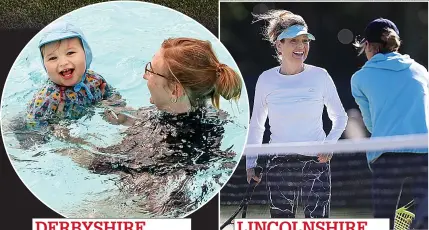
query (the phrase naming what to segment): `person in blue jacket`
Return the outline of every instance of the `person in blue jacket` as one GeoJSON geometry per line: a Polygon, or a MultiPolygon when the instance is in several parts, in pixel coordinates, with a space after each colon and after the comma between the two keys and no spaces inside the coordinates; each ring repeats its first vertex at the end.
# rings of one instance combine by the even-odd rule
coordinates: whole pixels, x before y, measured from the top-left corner
{"type": "MultiPolygon", "coordinates": [[[[388,19],[378,18],[369,23],[366,28],[364,38],[360,41],[356,41],[354,45],[360,50],[359,54],[365,53],[368,60],[363,67],[354,74],[351,79],[351,88],[352,94],[361,111],[365,125],[372,137],[393,136],[416,134],[427,134],[428,130],[429,86],[429,75],[426,68],[412,59],[409,55],[398,53],[401,43],[398,27],[388,19]]],[[[399,207],[414,199],[415,207],[419,208],[419,204],[427,207],[428,203],[423,201],[427,195],[428,181],[428,148],[404,148],[386,151],[367,151],[367,160],[372,173],[373,180],[372,184],[373,212],[375,218],[390,218],[390,228],[394,227],[395,212],[398,199],[400,197],[399,207]],[[403,184],[412,186],[412,192],[405,189],[401,192],[403,184]]],[[[422,226],[427,230],[427,216],[422,226]]]]}

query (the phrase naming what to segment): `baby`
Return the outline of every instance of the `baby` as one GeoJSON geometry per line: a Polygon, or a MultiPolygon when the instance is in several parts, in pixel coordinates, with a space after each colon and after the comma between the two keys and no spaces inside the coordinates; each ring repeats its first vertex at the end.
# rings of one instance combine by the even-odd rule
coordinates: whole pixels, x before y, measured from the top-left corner
{"type": "Polygon", "coordinates": [[[103,77],[95,72],[89,69],[92,61],[92,52],[82,32],[76,27],[69,23],[58,22],[49,26],[39,42],[39,51],[41,55],[43,65],[49,78],[45,85],[34,95],[27,109],[27,125],[31,128],[42,126],[49,124],[56,119],[78,119],[87,114],[88,108],[113,94],[113,90],[103,77]]]}

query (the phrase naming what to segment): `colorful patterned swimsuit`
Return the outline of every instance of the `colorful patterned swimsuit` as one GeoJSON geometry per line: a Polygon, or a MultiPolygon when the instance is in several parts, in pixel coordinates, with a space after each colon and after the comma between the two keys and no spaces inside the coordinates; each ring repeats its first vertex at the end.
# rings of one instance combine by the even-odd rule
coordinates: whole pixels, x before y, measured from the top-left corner
{"type": "Polygon", "coordinates": [[[89,87],[94,99],[88,97],[84,88],[77,92],[73,91],[73,87],[66,87],[58,85],[49,80],[45,86],[38,92],[34,96],[27,109],[27,125],[32,128],[46,125],[54,119],[78,119],[87,114],[88,108],[104,99],[110,96],[112,88],[107,84],[106,84],[104,96],[102,94],[100,86],[106,82],[102,76],[88,69],[84,83],[89,87]],[[62,112],[59,112],[58,109],[60,102],[64,102],[64,107],[62,112]]]}

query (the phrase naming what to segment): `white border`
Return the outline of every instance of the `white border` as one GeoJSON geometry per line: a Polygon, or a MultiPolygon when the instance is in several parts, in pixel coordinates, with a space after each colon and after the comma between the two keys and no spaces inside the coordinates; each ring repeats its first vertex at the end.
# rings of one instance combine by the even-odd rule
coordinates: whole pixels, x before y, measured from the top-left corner
{"type": "MultiPolygon", "coordinates": [[[[209,34],[213,35],[214,39],[218,41],[221,46],[225,49],[237,66],[238,65],[234,58],[220,41],[219,37],[217,37],[209,30],[202,24],[189,16],[174,9],[161,5],[149,2],[137,1],[126,1],[117,0],[113,1],[103,2],[87,5],[79,8],[69,12],[61,16],[50,23],[40,30],[35,36],[42,32],[47,26],[60,19],[67,15],[71,14],[76,11],[89,7],[93,7],[97,5],[104,4],[114,3],[131,2],[136,3],[147,4],[160,7],[166,9],[183,16],[197,23],[203,27],[209,34]]],[[[220,194],[220,191],[226,184],[232,176],[236,169],[244,153],[245,145],[244,145],[240,154],[237,151],[237,155],[240,155],[240,157],[237,162],[237,163],[229,176],[226,181],[221,187],[218,192],[214,193],[205,203],[200,205],[199,207],[188,213],[177,218],[186,218],[204,206],[216,196],[216,194],[220,194]]],[[[13,162],[7,152],[6,143],[2,142],[5,148],[6,154],[15,172],[21,181],[28,190],[42,203],[53,211],[66,218],[68,218],[53,209],[40,199],[36,195],[24,182],[20,177],[16,170],[13,162]]],[[[9,76],[13,66],[15,65],[18,59],[21,55],[24,49],[34,38],[34,36],[22,49],[13,63],[11,68],[7,76],[9,76]]],[[[248,98],[247,89],[245,85],[244,79],[241,72],[238,68],[238,72],[241,77],[243,86],[245,93],[248,98]]],[[[249,124],[250,118],[250,103],[247,97],[247,107],[249,108],[249,113],[247,117],[247,124],[249,124]]],[[[6,78],[5,84],[3,88],[2,96],[0,101],[3,101],[4,88],[7,82],[8,78],[6,78]]],[[[248,131],[249,129],[247,128],[245,139],[245,144],[247,143],[248,131]]],[[[3,127],[1,119],[0,120],[0,127],[3,127]]],[[[0,129],[3,140],[3,132],[1,128],[0,129]]],[[[0,118],[2,109],[0,107],[0,118]]],[[[150,218],[153,219],[159,219],[157,218],[150,218]]],[[[219,15],[219,9],[218,12],[219,15]]]]}
{"type": "MultiPolygon", "coordinates": [[[[244,1],[238,0],[219,0],[218,3],[218,37],[221,41],[221,32],[220,34],[221,20],[220,12],[221,10],[220,3],[276,3],[282,3],[289,2],[293,3],[306,2],[313,2],[317,3],[322,2],[332,3],[363,2],[370,2],[368,3],[375,2],[373,3],[380,2],[405,2],[422,3],[427,2],[429,7],[429,1],[425,1],[403,0],[387,0],[365,1],[358,0],[354,1],[352,0],[344,1],[340,0],[336,1],[330,1],[322,0],[318,1],[304,0],[297,0],[293,1],[289,0],[267,1],[259,0],[242,0],[244,1]]],[[[220,228],[221,222],[221,194],[219,191],[218,202],[218,208],[219,212],[218,219],[218,228],[220,228]]],[[[419,139],[420,144],[426,143],[426,147],[428,147],[428,135],[425,137],[420,136],[419,139]]],[[[261,143],[261,145],[246,145],[246,148],[263,148],[261,143]]],[[[241,156],[245,156],[244,152],[241,156]]],[[[429,45],[428,47],[428,54],[429,52],[429,45]]],[[[428,61],[428,67],[429,65],[429,59],[428,61]]],[[[429,36],[429,30],[428,33],[429,36]]],[[[429,189],[429,184],[428,187],[429,189]]]]}

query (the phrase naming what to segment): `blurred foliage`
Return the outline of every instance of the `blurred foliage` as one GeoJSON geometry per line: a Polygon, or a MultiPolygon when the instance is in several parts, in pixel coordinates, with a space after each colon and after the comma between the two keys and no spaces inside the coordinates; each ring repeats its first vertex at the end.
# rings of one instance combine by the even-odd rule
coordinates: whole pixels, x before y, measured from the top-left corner
{"type": "MultiPolygon", "coordinates": [[[[9,29],[20,29],[29,28],[40,29],[61,16],[79,8],[92,4],[103,2],[108,2],[101,0],[68,0],[64,1],[60,0],[2,0],[0,3],[0,28],[9,29]]],[[[149,2],[162,5],[176,10],[189,16],[202,24],[211,31],[217,31],[218,19],[218,0],[151,0],[141,2],[149,2]]]]}

